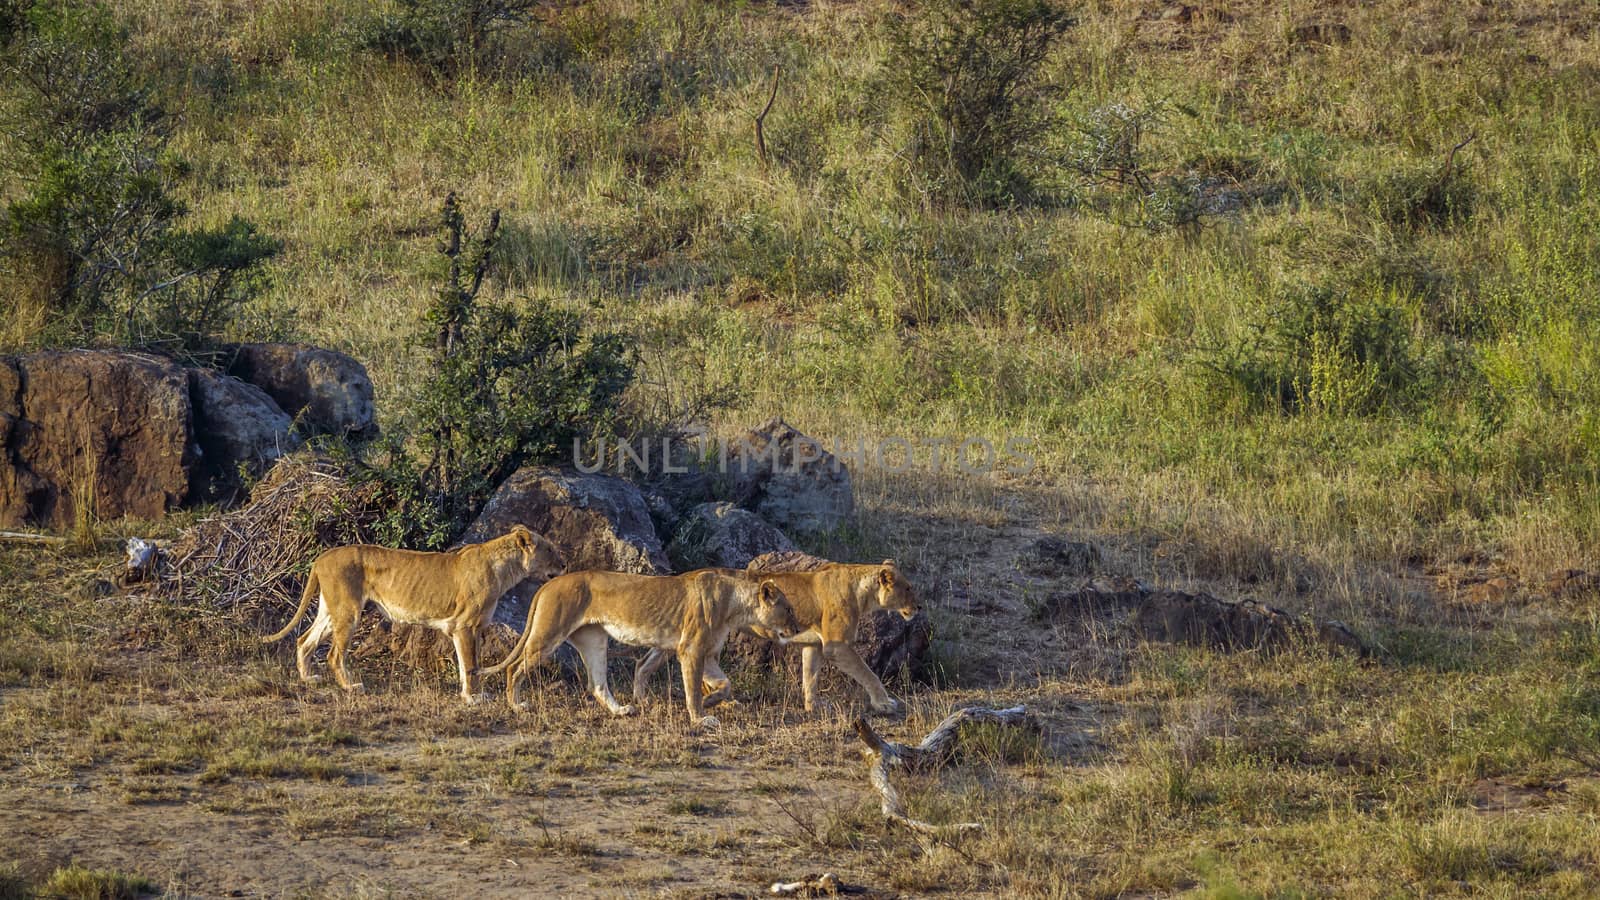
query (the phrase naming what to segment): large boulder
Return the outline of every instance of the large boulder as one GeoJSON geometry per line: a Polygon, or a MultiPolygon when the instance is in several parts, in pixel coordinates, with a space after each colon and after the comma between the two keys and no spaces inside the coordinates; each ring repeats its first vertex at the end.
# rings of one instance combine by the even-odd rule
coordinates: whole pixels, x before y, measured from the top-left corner
{"type": "MultiPolygon", "coordinates": [[[[864,661],[880,678],[887,680],[898,677],[904,670],[916,675],[925,669],[931,638],[931,625],[926,610],[919,611],[912,619],[906,620],[897,613],[879,609],[868,613],[862,620],[854,645],[864,661]]],[[[761,555],[750,561],[746,568],[753,572],[811,571],[829,564],[827,560],[797,551],[780,551],[761,555]]],[[[743,635],[736,644],[749,644],[759,640],[749,635],[743,635]]]]}
{"type": "Polygon", "coordinates": [[[728,471],[733,503],[754,511],[782,529],[812,533],[832,531],[854,517],[854,503],[850,472],[837,457],[825,450],[819,441],[799,432],[778,417],[734,440],[727,448],[728,471]]]}
{"type": "Polygon", "coordinates": [[[92,498],[92,513],[101,518],[136,517],[155,520],[190,497],[195,449],[192,437],[190,390],[185,370],[169,360],[143,354],[113,351],[74,350],[42,353],[0,361],[0,522],[60,528],[72,524],[80,503],[92,498]]]}
{"type": "Polygon", "coordinates": [[[263,389],[206,367],[187,370],[195,436],[202,452],[203,469],[207,483],[205,492],[210,499],[234,500],[241,488],[240,469],[257,476],[274,462],[297,447],[301,441],[292,432],[292,420],[263,389]]]}
{"type": "Polygon", "coordinates": [[[691,509],[680,521],[671,543],[667,548],[668,556],[680,571],[709,567],[741,568],[758,556],[774,552],[794,551],[795,547],[786,535],[757,515],[728,503],[703,503],[691,509]]]}
{"type": "MultiPolygon", "coordinates": [[[[499,487],[461,539],[463,543],[483,542],[503,534],[518,523],[551,540],[563,552],[569,571],[592,569],[662,575],[671,569],[653,525],[644,497],[635,485],[620,478],[549,466],[531,466],[518,470],[499,487]]],[[[509,592],[497,608],[496,619],[520,627],[536,585],[525,581],[509,592]]]]}
{"type": "Polygon", "coordinates": [[[226,373],[264,390],[286,413],[298,420],[305,431],[352,437],[371,437],[377,433],[372,384],[363,365],[345,354],[305,345],[282,343],[250,343],[233,345],[226,373]]]}

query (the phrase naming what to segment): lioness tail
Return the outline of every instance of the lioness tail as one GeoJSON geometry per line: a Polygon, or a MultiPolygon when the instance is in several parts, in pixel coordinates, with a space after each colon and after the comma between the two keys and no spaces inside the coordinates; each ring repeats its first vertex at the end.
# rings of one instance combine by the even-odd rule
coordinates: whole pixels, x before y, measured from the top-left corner
{"type": "Polygon", "coordinates": [[[309,607],[311,598],[319,593],[319,580],[314,567],[309,575],[295,614],[284,628],[275,634],[262,639],[262,643],[272,643],[282,639],[292,631],[305,615],[309,607]]]}
{"type": "Polygon", "coordinates": [[[528,615],[523,630],[514,646],[504,659],[492,666],[487,668],[480,667],[474,674],[498,674],[506,669],[523,654],[532,628],[534,615],[537,609],[539,595],[543,593],[542,586],[530,602],[528,615]]]}

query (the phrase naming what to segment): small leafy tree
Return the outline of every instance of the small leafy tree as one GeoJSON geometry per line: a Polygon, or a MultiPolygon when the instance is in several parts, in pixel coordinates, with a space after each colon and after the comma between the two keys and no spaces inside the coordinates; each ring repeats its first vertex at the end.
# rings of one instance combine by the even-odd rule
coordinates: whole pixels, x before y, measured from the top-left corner
{"type": "Polygon", "coordinates": [[[886,68],[892,95],[916,120],[909,156],[927,178],[934,193],[945,198],[973,195],[988,202],[1005,202],[1029,191],[1020,165],[1024,148],[1048,126],[1041,81],[1043,65],[1059,37],[1075,22],[1051,0],[929,0],[891,23],[886,68]]]}
{"type": "Polygon", "coordinates": [[[633,373],[633,363],[619,336],[603,332],[587,334],[578,316],[540,301],[525,309],[481,301],[479,294],[490,269],[500,220],[497,211],[478,235],[469,232],[454,193],[445,202],[442,220],[444,270],[439,291],[423,316],[417,339],[424,349],[427,375],[410,407],[400,440],[406,445],[394,464],[402,495],[411,509],[406,518],[411,534],[391,536],[418,546],[443,546],[462,530],[496,486],[520,466],[533,461],[554,459],[570,449],[573,439],[608,427],[633,373]]]}
{"type": "Polygon", "coordinates": [[[1111,102],[1076,118],[1060,161],[1074,181],[1070,192],[1079,207],[1119,225],[1141,228],[1156,233],[1174,230],[1191,232],[1199,227],[1208,211],[1201,180],[1190,173],[1176,174],[1156,167],[1144,142],[1166,122],[1166,108],[1163,104],[1135,105],[1111,102]]]}
{"type": "Polygon", "coordinates": [[[0,274],[9,285],[7,301],[29,303],[48,312],[43,343],[84,343],[100,337],[127,344],[191,349],[207,340],[260,285],[263,265],[281,246],[238,218],[219,230],[181,228],[186,208],[172,193],[187,167],[168,150],[171,123],[146,82],[122,51],[128,37],[101,4],[43,0],[30,4],[13,3],[0,16],[8,38],[0,73],[0,120],[6,130],[9,153],[0,154],[0,196],[12,198],[0,206],[0,274]]]}

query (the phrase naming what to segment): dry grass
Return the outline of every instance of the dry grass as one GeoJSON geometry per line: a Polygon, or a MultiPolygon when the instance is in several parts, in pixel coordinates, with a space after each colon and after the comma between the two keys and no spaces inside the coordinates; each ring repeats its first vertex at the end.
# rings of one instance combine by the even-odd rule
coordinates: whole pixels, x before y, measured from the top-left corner
{"type": "MultiPolygon", "coordinates": [[[[345,846],[364,882],[334,881],[312,891],[395,890],[381,847],[402,843],[426,861],[405,874],[408,885],[451,885],[464,866],[506,889],[541,882],[556,891],[699,890],[715,883],[754,893],[771,881],[825,870],[883,893],[1046,896],[1173,892],[1512,892],[1581,895],[1600,887],[1593,762],[1598,747],[1591,668],[1600,656],[1600,625],[1579,605],[1438,614],[1417,624],[1370,609],[1356,624],[1385,648],[1366,662],[1305,650],[1264,658],[1137,643],[1116,616],[1041,627],[1030,618],[1024,591],[1051,586],[1010,563],[1036,534],[1037,499],[1016,487],[949,484],[926,495],[930,509],[917,512],[916,473],[906,473],[905,489],[862,480],[863,546],[901,555],[933,606],[947,686],[902,686],[912,711],[885,734],[914,741],[961,703],[1027,704],[1044,726],[1038,735],[977,732],[950,771],[901,783],[914,818],[982,822],[986,830],[960,841],[923,840],[882,823],[847,723],[860,701],[838,677],[826,687],[838,708],[817,720],[801,714],[796,687],[758,672],[734,672],[743,701],[713,734],[688,729],[674,700],[652,703],[638,719],[612,719],[555,668],[540,672],[529,712],[460,705],[447,669],[368,660],[364,696],[297,682],[287,655],[258,646],[255,629],[238,619],[126,597],[65,599],[51,585],[84,581],[115,562],[114,547],[89,558],[21,547],[0,549],[0,564],[20,593],[3,606],[9,639],[0,650],[6,682],[0,729],[17,737],[0,762],[0,793],[38,839],[4,848],[30,874],[77,860],[204,892],[243,885],[271,892],[307,890],[323,863],[255,865],[243,883],[228,834],[243,827],[264,847],[345,846]],[[60,825],[87,815],[115,834],[155,815],[190,847],[209,847],[210,864],[181,863],[157,846],[132,855],[101,839],[74,845],[60,825]]],[[[1164,558],[1124,552],[1117,537],[1062,518],[1050,524],[1101,542],[1111,568],[1164,558]]]]}

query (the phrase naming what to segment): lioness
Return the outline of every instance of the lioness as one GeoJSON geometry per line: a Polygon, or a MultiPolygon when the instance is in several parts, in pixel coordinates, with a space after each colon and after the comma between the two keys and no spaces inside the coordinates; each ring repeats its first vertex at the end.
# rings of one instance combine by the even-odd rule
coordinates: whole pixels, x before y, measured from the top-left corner
{"type": "MultiPolygon", "coordinates": [[[[803,631],[785,642],[802,645],[802,682],[805,709],[809,712],[818,709],[817,682],[823,657],[846,673],[865,689],[872,713],[890,715],[903,711],[900,701],[889,695],[878,676],[866,665],[852,645],[862,617],[873,609],[893,610],[909,621],[920,609],[910,585],[892,560],[885,560],[880,566],[834,563],[806,572],[751,572],[755,576],[776,583],[788,598],[803,631]]],[[[728,681],[717,660],[720,643],[711,653],[704,667],[704,688],[713,698],[726,692],[728,681]]],[[[639,661],[635,673],[635,694],[667,657],[663,649],[654,649],[639,661]]],[[[771,637],[756,628],[747,628],[762,637],[771,637]]]]}
{"type": "Polygon", "coordinates": [[[618,703],[609,689],[606,670],[608,635],[626,644],[676,650],[680,661],[691,723],[716,727],[717,719],[704,713],[701,690],[706,659],[732,629],[755,626],[782,639],[801,631],[787,598],[774,582],[737,571],[707,569],[668,577],[593,571],[568,574],[549,581],[537,592],[523,635],[506,659],[484,671],[492,674],[507,669],[507,699],[514,709],[520,707],[519,684],[521,677],[565,641],[572,644],[584,661],[589,692],[615,715],[634,715],[636,707],[618,703]]]}
{"type": "Polygon", "coordinates": [[[303,681],[317,681],[307,666],[311,652],[332,633],[328,664],[340,686],[348,690],[362,690],[345,665],[344,656],[358,618],[368,601],[374,603],[392,621],[427,625],[448,635],[454,644],[463,697],[470,705],[479,699],[473,689],[478,636],[505,592],[526,578],[552,579],[565,568],[560,553],[551,542],[519,524],[497,539],[444,552],[419,552],[368,545],[350,545],[329,550],[315,559],[295,615],[282,630],[262,642],[276,642],[290,633],[306,613],[313,595],[321,600],[315,620],[297,642],[297,668],[303,681]]]}

